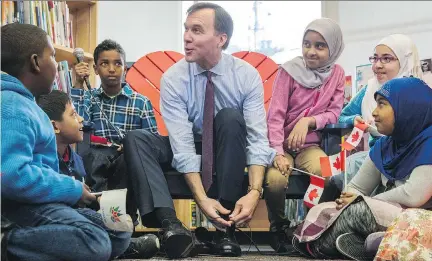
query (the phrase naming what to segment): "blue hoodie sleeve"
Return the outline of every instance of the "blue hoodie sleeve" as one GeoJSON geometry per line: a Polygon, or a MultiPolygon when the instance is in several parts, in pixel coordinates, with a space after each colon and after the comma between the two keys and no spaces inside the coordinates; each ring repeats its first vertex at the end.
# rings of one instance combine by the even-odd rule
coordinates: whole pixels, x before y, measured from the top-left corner
{"type": "MultiPolygon", "coordinates": [[[[31,203],[46,203],[61,202],[69,205],[73,205],[80,199],[82,192],[82,184],[78,181],[70,177],[58,173],[49,166],[39,163],[34,154],[34,149],[38,146],[44,146],[44,144],[40,144],[34,128],[36,123],[32,121],[28,115],[29,112],[17,106],[10,109],[6,106],[2,106],[1,151],[1,195],[6,198],[20,202],[31,203]]],[[[50,155],[39,155],[39,157],[50,157],[50,155]]],[[[57,155],[52,156],[57,158],[57,155]]]]}
{"type": "Polygon", "coordinates": [[[364,97],[367,86],[364,86],[343,109],[339,118],[339,123],[345,123],[354,124],[354,120],[356,116],[361,116],[362,114],[361,109],[362,101],[364,97]]]}

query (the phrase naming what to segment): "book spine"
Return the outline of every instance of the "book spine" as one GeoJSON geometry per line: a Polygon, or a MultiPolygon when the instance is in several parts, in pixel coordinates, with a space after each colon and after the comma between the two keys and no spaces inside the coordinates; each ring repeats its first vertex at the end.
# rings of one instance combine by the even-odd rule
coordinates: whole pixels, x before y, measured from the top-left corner
{"type": "Polygon", "coordinates": [[[23,4],[23,14],[24,12],[23,16],[24,22],[25,24],[29,24],[31,23],[30,18],[30,2],[28,1],[24,1],[23,4]]]}

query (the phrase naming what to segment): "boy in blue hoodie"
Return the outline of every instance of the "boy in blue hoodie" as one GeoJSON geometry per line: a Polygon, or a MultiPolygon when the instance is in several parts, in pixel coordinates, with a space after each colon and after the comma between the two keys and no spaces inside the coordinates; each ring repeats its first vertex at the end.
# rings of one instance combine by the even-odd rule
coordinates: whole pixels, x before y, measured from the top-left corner
{"type": "Polygon", "coordinates": [[[10,260],[98,260],[105,261],[122,254],[129,245],[131,234],[126,232],[113,233],[104,226],[98,213],[89,209],[75,209],[71,206],[91,204],[97,199],[82,182],[66,175],[60,175],[55,135],[49,118],[35,102],[35,97],[50,93],[57,71],[57,64],[55,60],[55,50],[48,35],[40,28],[27,24],[9,24],[1,27],[1,142],[1,189],[2,223],[5,218],[18,226],[6,232],[2,231],[2,251],[7,250],[6,255],[10,260]]]}
{"type": "MultiPolygon", "coordinates": [[[[42,95],[37,98],[37,103],[48,116],[50,119],[56,136],[57,152],[59,163],[59,169],[61,174],[67,175],[83,182],[86,175],[82,159],[72,148],[70,144],[75,144],[83,141],[83,135],[82,131],[83,125],[83,118],[78,115],[71,100],[67,94],[58,90],[53,90],[50,94],[42,95]]],[[[132,238],[128,248],[119,258],[150,258],[158,252],[159,248],[159,241],[156,236],[152,234],[136,238],[132,238]]],[[[97,203],[93,207],[99,208],[97,203]]]]}

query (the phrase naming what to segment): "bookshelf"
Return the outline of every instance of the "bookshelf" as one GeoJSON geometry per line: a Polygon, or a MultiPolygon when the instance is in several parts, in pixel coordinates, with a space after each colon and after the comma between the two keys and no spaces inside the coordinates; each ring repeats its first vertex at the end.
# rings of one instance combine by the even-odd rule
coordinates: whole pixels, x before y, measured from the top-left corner
{"type": "MultiPolygon", "coordinates": [[[[17,0],[11,1],[1,0],[1,19],[2,25],[15,22],[31,24],[35,25],[45,30],[50,37],[56,50],[56,58],[57,62],[67,61],[67,69],[71,69],[76,62],[73,52],[74,48],[79,47],[85,51],[85,55],[84,60],[92,66],[94,61],[92,54],[97,44],[97,11],[98,5],[97,1],[90,1],[86,0],[76,1],[31,1],[17,0]]],[[[91,69],[90,82],[94,85],[96,76],[91,69]]]]}
{"type": "MultiPolygon", "coordinates": [[[[269,226],[268,215],[266,205],[264,200],[260,200],[253,217],[249,224],[249,227],[241,228],[240,229],[245,232],[250,232],[248,231],[257,232],[268,232],[269,226]]],[[[192,210],[191,200],[183,199],[175,199],[174,202],[174,206],[176,210],[177,216],[182,223],[189,229],[193,230],[196,228],[191,226],[192,216],[191,214],[192,210]]],[[[144,233],[147,232],[156,232],[159,230],[155,228],[147,228],[139,224],[136,228],[135,232],[140,232],[144,233]]],[[[215,231],[215,228],[208,228],[209,231],[215,231]]]]}
{"type": "Polygon", "coordinates": [[[96,4],[97,2],[97,1],[79,0],[77,1],[66,1],[68,5],[68,6],[71,11],[80,10],[84,8],[90,7],[96,4]]]}
{"type": "MultiPolygon", "coordinates": [[[[66,60],[72,64],[74,63],[76,59],[73,54],[73,48],[65,47],[60,45],[54,44],[54,48],[56,51],[56,61],[58,62],[66,60]]],[[[91,53],[85,52],[84,55],[84,60],[87,62],[92,63],[93,61],[93,56],[91,53]]]]}
{"type": "MultiPolygon", "coordinates": [[[[89,63],[90,67],[92,67],[94,62],[93,59],[93,52],[97,44],[97,11],[98,5],[97,1],[65,1],[69,9],[69,16],[72,27],[72,36],[74,44],[74,47],[82,48],[85,52],[85,61],[89,63]]],[[[56,52],[56,59],[60,61],[66,59],[71,67],[77,61],[73,54],[73,48],[67,48],[57,45],[55,46],[56,52]]],[[[89,78],[92,85],[95,87],[96,77],[92,68],[91,70],[91,74],[89,78]]]]}

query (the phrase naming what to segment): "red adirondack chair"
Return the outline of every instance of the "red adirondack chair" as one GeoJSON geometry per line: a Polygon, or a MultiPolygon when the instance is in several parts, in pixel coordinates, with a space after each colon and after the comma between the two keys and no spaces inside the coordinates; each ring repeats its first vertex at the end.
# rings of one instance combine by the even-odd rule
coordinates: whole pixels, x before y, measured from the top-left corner
{"type": "MultiPolygon", "coordinates": [[[[136,62],[133,65],[128,71],[126,77],[126,81],[131,87],[131,88],[149,98],[153,105],[155,117],[157,122],[158,128],[161,135],[168,135],[167,131],[160,112],[160,80],[163,73],[172,65],[184,57],[184,55],[180,53],[172,51],[159,51],[145,55],[136,62]]],[[[256,68],[260,74],[263,81],[264,89],[264,95],[265,107],[267,111],[271,99],[272,91],[272,86],[275,79],[278,66],[272,59],[262,54],[254,52],[243,51],[232,54],[235,56],[248,62],[256,68]]]]}

